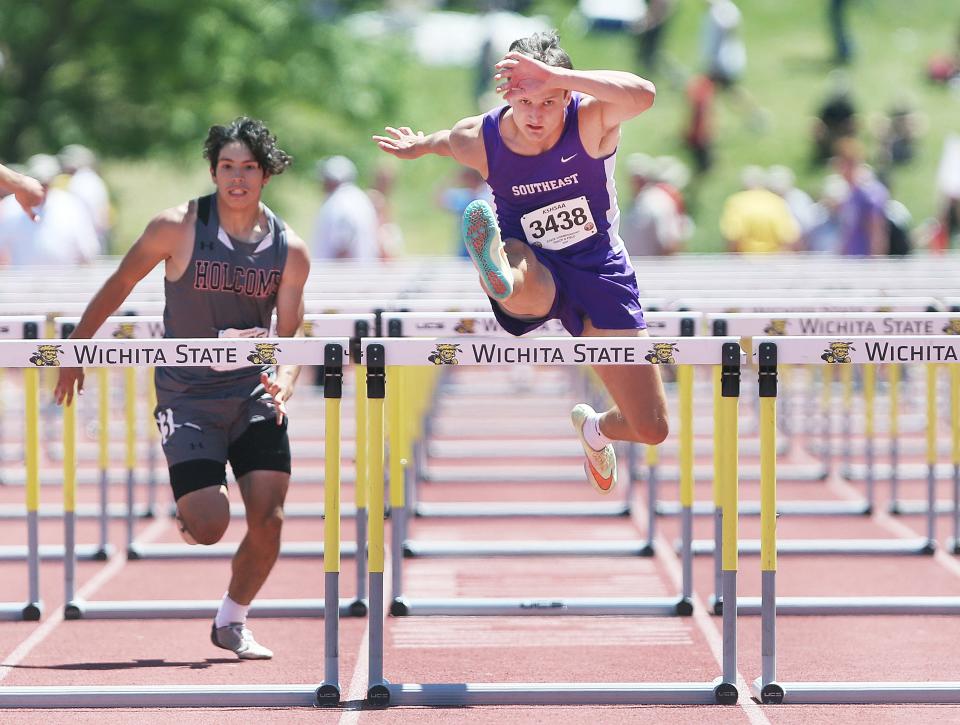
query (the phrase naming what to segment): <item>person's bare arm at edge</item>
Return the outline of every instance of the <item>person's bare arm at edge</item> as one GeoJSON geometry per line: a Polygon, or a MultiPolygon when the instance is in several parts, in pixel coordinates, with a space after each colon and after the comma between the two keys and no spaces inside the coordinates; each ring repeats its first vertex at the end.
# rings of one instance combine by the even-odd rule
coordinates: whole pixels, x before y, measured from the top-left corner
{"type": "MultiPolygon", "coordinates": [[[[302,337],[304,333],[303,328],[304,306],[304,288],[309,274],[310,264],[310,256],[307,246],[288,225],[287,228],[288,252],[276,299],[277,336],[282,337],[302,337]]],[[[300,365],[278,365],[275,378],[272,382],[266,373],[261,374],[261,381],[266,391],[275,399],[277,414],[277,424],[282,425],[286,413],[285,402],[292,397],[296,380],[300,371],[300,365]]]]}
{"type": "Polygon", "coordinates": [[[31,177],[16,172],[0,164],[0,188],[14,195],[16,199],[27,215],[34,221],[38,221],[38,217],[34,209],[42,204],[45,198],[45,191],[43,186],[36,180],[31,177]]]}
{"type": "MultiPolygon", "coordinates": [[[[115,272],[107,279],[88,304],[70,339],[90,339],[105,321],[125,300],[138,282],[162,261],[169,259],[184,242],[186,234],[193,235],[193,220],[188,210],[188,204],[178,208],[166,210],[154,218],[123,258],[115,272]]],[[[75,381],[78,394],[82,394],[84,381],[84,368],[61,367],[54,393],[57,404],[71,404],[75,381]]]]}
{"type": "Polygon", "coordinates": [[[603,70],[580,71],[550,66],[517,52],[510,52],[496,66],[497,91],[508,101],[519,95],[536,93],[541,90],[555,88],[567,91],[575,91],[586,95],[580,111],[581,135],[589,151],[599,156],[611,153],[618,143],[620,124],[641,114],[653,105],[656,93],[655,85],[650,81],[625,71],[603,70]]]}
{"type": "Polygon", "coordinates": [[[488,172],[482,134],[483,116],[471,116],[458,121],[452,128],[428,134],[413,131],[408,127],[386,127],[387,136],[375,135],[373,139],[382,150],[401,159],[414,159],[430,154],[451,157],[460,163],[479,172],[485,180],[488,172]]]}

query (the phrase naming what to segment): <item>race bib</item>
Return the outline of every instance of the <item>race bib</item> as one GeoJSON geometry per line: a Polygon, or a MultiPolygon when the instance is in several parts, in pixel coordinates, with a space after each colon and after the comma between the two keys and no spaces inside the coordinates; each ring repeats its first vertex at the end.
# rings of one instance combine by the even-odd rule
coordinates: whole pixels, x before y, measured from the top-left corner
{"type": "MultiPolygon", "coordinates": [[[[219,330],[218,338],[260,338],[267,337],[269,331],[265,328],[259,327],[253,327],[244,329],[230,328],[219,330]]],[[[210,369],[220,372],[235,370],[250,366],[250,363],[235,363],[211,365],[210,369]]]]}
{"type": "Polygon", "coordinates": [[[592,236],[597,230],[586,197],[581,196],[573,199],[558,202],[528,213],[521,217],[521,223],[528,244],[550,250],[560,250],[592,236]]]}

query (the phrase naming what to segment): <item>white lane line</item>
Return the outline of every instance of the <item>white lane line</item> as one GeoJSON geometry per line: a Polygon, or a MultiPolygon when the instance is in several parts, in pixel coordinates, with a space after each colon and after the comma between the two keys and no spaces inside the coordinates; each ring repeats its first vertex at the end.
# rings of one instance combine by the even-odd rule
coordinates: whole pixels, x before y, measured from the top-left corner
{"type": "MultiPolygon", "coordinates": [[[[16,666],[21,662],[39,645],[43,642],[64,619],[62,605],[43,622],[0,663],[0,681],[4,680],[16,666]]],[[[117,574],[127,564],[126,551],[116,550],[106,565],[75,593],[78,599],[88,599],[117,574]]],[[[137,539],[144,543],[151,543],[170,524],[167,518],[163,517],[155,520],[145,529],[142,536],[137,539]]]]}
{"type": "MultiPolygon", "coordinates": [[[[702,633],[721,672],[723,667],[722,637],[707,611],[707,607],[695,591],[692,595],[693,613],[692,618],[697,627],[702,633]]],[[[672,546],[660,533],[654,539],[656,559],[662,562],[675,588],[679,592],[682,585],[682,570],[680,561],[672,546]]],[[[738,705],[743,711],[752,725],[771,725],[762,709],[751,697],[749,685],[738,668],[736,675],[739,692],[738,705]]],[[[639,531],[645,531],[647,518],[647,508],[638,496],[631,504],[631,519],[639,531]]]]}
{"type": "MultiPolygon", "coordinates": [[[[366,699],[368,687],[367,676],[369,660],[369,617],[366,617],[363,635],[360,642],[355,666],[347,689],[346,702],[351,703],[346,705],[343,713],[338,721],[338,725],[357,725],[362,712],[362,706],[366,699]]],[[[391,548],[385,547],[384,562],[383,590],[386,598],[392,590],[392,577],[391,548]]],[[[384,624],[390,607],[386,602],[383,611],[383,618],[384,624]]],[[[384,630],[384,641],[387,634],[384,630]]]]}
{"type": "Polygon", "coordinates": [[[361,712],[361,703],[366,699],[366,674],[368,667],[369,625],[367,624],[360,642],[358,655],[348,688],[345,700],[350,703],[339,719],[338,725],[357,725],[361,712]]]}
{"type": "MultiPolygon", "coordinates": [[[[895,518],[885,511],[878,509],[873,515],[874,522],[894,535],[903,538],[917,538],[924,535],[916,531],[901,521],[895,518]]],[[[960,577],[960,562],[948,554],[942,547],[938,546],[934,552],[933,558],[953,575],[960,577]]],[[[849,482],[837,480],[832,482],[831,486],[840,494],[848,498],[861,498],[860,494],[849,482]]]]}

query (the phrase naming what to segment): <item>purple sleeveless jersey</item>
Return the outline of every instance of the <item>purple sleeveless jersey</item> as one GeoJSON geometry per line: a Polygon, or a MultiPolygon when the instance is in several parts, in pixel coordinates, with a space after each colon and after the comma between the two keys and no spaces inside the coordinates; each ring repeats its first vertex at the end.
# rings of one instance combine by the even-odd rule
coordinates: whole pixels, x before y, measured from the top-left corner
{"type": "Polygon", "coordinates": [[[493,308],[501,327],[518,336],[540,326],[545,319],[559,318],[567,331],[576,336],[582,334],[584,317],[588,317],[598,329],[645,329],[634,271],[618,233],[619,215],[614,179],[615,153],[601,159],[590,158],[582,144],[579,131],[578,114],[581,96],[575,92],[566,111],[563,133],[553,148],[537,156],[523,156],[510,151],[500,134],[500,122],[508,106],[493,109],[484,116],[482,129],[488,165],[487,182],[492,189],[499,228],[503,239],[514,238],[528,243],[539,261],[552,273],[558,293],[546,318],[531,320],[510,317],[491,299],[493,308]]]}

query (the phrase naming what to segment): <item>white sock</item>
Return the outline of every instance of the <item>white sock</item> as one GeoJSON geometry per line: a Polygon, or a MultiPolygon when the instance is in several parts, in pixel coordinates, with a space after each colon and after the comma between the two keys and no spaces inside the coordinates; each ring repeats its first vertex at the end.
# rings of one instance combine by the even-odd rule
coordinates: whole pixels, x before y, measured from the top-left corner
{"type": "Polygon", "coordinates": [[[237,603],[230,598],[228,593],[225,593],[218,610],[215,619],[215,623],[216,627],[223,627],[233,623],[245,623],[250,605],[242,605],[237,603]]]}
{"type": "Polygon", "coordinates": [[[613,441],[600,431],[600,414],[595,414],[585,421],[583,427],[583,432],[586,442],[595,450],[600,451],[613,441]]]}

